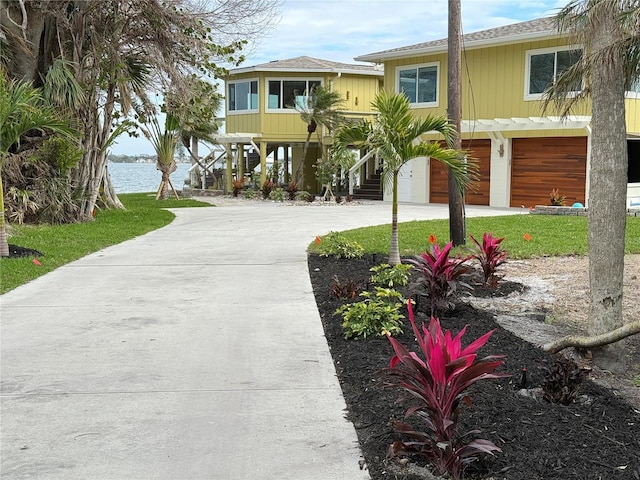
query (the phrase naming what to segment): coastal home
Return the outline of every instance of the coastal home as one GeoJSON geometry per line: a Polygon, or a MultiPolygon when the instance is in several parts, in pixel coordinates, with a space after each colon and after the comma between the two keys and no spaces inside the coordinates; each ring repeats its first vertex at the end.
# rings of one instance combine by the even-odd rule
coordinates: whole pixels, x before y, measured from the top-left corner
{"type": "MultiPolygon", "coordinates": [[[[553,18],[543,18],[468,34],[463,37],[462,71],[463,145],[479,163],[480,179],[474,191],[467,192],[466,204],[500,207],[526,207],[549,204],[549,193],[556,188],[570,206],[575,202],[586,203],[589,188],[588,169],[590,149],[590,102],[585,101],[567,118],[558,118],[553,110],[543,114],[542,93],[547,85],[582,54],[582,46],[570,44],[568,38],[558,34],[553,18]]],[[[418,44],[359,56],[354,60],[384,65],[384,87],[394,92],[405,92],[416,115],[447,114],[447,38],[418,44]]],[[[444,203],[448,201],[446,171],[439,163],[421,160],[412,161],[404,167],[398,197],[404,201],[444,203]]],[[[640,195],[640,93],[630,91],[626,102],[629,155],[629,200],[640,195]]]]}
{"type": "MultiPolygon", "coordinates": [[[[344,103],[341,109],[348,118],[360,119],[372,114],[371,103],[382,87],[383,73],[381,69],[372,65],[346,64],[303,56],[295,58],[270,62],[231,70],[225,79],[226,115],[226,134],[218,136],[218,142],[226,145],[230,159],[227,163],[227,186],[229,190],[232,177],[251,176],[254,168],[260,167],[260,184],[266,179],[266,164],[267,158],[284,166],[285,179],[299,167],[307,134],[307,127],[294,107],[301,97],[318,85],[328,86],[341,94],[344,103]]],[[[310,146],[305,159],[304,177],[302,188],[316,194],[321,186],[317,183],[313,166],[321,154],[317,136],[313,133],[310,146]]],[[[329,132],[320,132],[324,136],[329,132]]]]}

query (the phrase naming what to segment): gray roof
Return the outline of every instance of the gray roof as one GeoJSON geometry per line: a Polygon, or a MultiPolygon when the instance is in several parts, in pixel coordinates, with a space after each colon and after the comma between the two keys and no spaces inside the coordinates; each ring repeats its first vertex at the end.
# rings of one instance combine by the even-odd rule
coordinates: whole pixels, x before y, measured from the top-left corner
{"type": "Polygon", "coordinates": [[[284,72],[335,73],[354,73],[358,74],[382,76],[383,70],[372,65],[356,64],[348,64],[319,59],[306,56],[282,60],[277,60],[252,66],[234,69],[229,72],[230,75],[249,72],[271,71],[274,72],[280,71],[284,72]]]}
{"type": "MultiPolygon", "coordinates": [[[[518,42],[558,35],[558,31],[554,17],[546,17],[528,21],[480,31],[464,35],[463,40],[466,48],[518,42]]],[[[447,51],[447,38],[378,52],[355,57],[355,61],[365,61],[379,63],[386,59],[399,58],[428,53],[439,53],[447,51]]]]}

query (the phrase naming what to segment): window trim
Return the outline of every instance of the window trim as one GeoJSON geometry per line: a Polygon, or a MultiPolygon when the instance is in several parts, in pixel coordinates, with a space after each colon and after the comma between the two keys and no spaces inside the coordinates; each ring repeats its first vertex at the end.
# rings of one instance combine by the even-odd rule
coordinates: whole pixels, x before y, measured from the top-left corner
{"type": "MultiPolygon", "coordinates": [[[[567,45],[565,46],[560,46],[537,49],[533,49],[525,51],[525,64],[524,87],[524,100],[527,101],[541,100],[543,97],[543,93],[530,94],[529,91],[531,68],[531,57],[537,55],[552,53],[556,54],[556,65],[557,63],[557,53],[562,51],[579,50],[584,54],[584,47],[581,45],[567,45]]],[[[574,96],[581,92],[577,91],[575,92],[571,92],[566,96],[574,96]]],[[[584,86],[584,79],[583,84],[584,86]]]]}
{"type": "Polygon", "coordinates": [[[233,80],[228,81],[225,86],[226,90],[226,108],[227,114],[231,115],[254,114],[259,112],[260,94],[260,81],[258,77],[254,78],[250,78],[233,80]],[[229,88],[231,84],[249,83],[253,82],[257,82],[258,97],[256,105],[258,105],[253,109],[235,110],[231,110],[229,104],[229,88]]]}
{"type": "Polygon", "coordinates": [[[287,81],[303,81],[307,82],[307,87],[309,82],[318,82],[322,85],[324,85],[324,79],[321,77],[265,77],[265,98],[264,100],[265,112],[269,113],[298,114],[300,113],[294,108],[269,108],[269,83],[272,81],[277,81],[281,82],[281,95],[282,93],[282,82],[287,81]]]}
{"type": "Polygon", "coordinates": [[[416,69],[416,73],[419,68],[436,66],[436,88],[435,101],[431,102],[418,102],[410,103],[411,108],[434,108],[439,107],[440,86],[441,74],[440,61],[436,61],[434,62],[430,62],[417,64],[413,64],[397,66],[395,70],[395,93],[401,93],[400,86],[400,71],[405,70],[416,69]]]}

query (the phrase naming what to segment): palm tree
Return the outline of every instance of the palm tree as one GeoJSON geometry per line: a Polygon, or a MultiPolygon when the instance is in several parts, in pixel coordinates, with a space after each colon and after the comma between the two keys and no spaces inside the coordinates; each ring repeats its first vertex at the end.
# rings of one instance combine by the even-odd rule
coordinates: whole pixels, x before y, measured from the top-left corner
{"type": "Polygon", "coordinates": [[[156,194],[156,199],[167,200],[169,185],[177,198],[179,198],[170,180],[170,176],[177,168],[174,158],[175,151],[178,140],[180,136],[179,123],[176,117],[166,114],[164,130],[163,132],[156,117],[153,117],[148,124],[149,129],[142,129],[145,136],[151,141],[157,156],[157,169],[161,171],[162,175],[162,179],[156,194]]]}
{"type": "MultiPolygon", "coordinates": [[[[344,120],[344,116],[338,108],[343,105],[343,100],[340,94],[329,87],[320,85],[312,88],[305,97],[304,102],[299,105],[296,101],[295,108],[300,114],[301,119],[307,124],[307,135],[300,163],[295,176],[296,181],[299,185],[303,180],[304,174],[304,165],[312,134],[317,132],[318,127],[325,127],[331,132],[344,120]]],[[[322,149],[322,140],[318,131],[318,143],[322,149]]]]}
{"type": "Polygon", "coordinates": [[[56,109],[50,105],[46,104],[39,89],[33,88],[29,82],[7,81],[4,75],[0,71],[0,207],[0,257],[9,257],[9,252],[6,229],[6,222],[4,212],[4,192],[1,171],[5,159],[9,154],[9,150],[14,144],[19,143],[22,136],[32,130],[47,130],[65,135],[70,138],[75,138],[76,132],[70,127],[68,123],[58,117],[56,109]]]}
{"type": "Polygon", "coordinates": [[[375,151],[383,161],[382,179],[384,184],[392,186],[392,224],[389,263],[395,265],[400,263],[397,220],[398,208],[398,180],[400,169],[410,160],[422,157],[429,157],[445,164],[453,174],[457,185],[462,191],[472,179],[473,164],[464,162],[460,151],[442,147],[439,142],[424,142],[419,137],[430,132],[437,132],[443,135],[448,144],[456,133],[445,116],[429,116],[419,119],[413,117],[407,97],[402,93],[390,94],[383,90],[373,101],[372,106],[378,113],[373,123],[367,122],[354,126],[345,126],[336,131],[335,143],[340,146],[352,145],[375,151]]]}
{"type": "MultiPolygon", "coordinates": [[[[565,115],[577,101],[589,96],[592,102],[590,180],[588,204],[589,276],[590,286],[589,331],[590,335],[599,335],[624,326],[622,308],[626,217],[627,155],[625,113],[625,93],[637,79],[640,69],[638,19],[640,8],[637,1],[603,0],[572,0],[557,16],[559,29],[568,33],[585,48],[582,58],[562,75],[547,91],[547,105],[552,101],[561,106],[565,115]],[[584,82],[581,95],[573,97],[566,94],[584,82]]],[[[594,350],[594,360],[607,369],[619,371],[624,369],[624,350],[619,343],[594,350]]]]}

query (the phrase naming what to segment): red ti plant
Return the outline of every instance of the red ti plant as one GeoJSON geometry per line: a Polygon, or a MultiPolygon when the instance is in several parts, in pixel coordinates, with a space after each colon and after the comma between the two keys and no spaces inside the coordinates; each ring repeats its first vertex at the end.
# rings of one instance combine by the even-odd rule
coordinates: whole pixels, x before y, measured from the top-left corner
{"type": "Polygon", "coordinates": [[[470,405],[470,398],[463,391],[479,380],[506,377],[510,375],[493,372],[503,363],[504,355],[493,355],[477,360],[476,353],[488,340],[494,330],[488,332],[463,349],[461,343],[466,327],[453,338],[450,331],[443,332],[438,319],[432,317],[428,329],[422,324],[422,334],[415,323],[411,301],[408,301],[408,312],[415,336],[422,351],[423,358],[408,349],[392,336],[388,337],[395,352],[386,371],[392,380],[387,385],[402,388],[406,394],[400,399],[411,399],[418,402],[405,410],[405,417],[416,416],[424,423],[425,431],[402,422],[394,422],[395,429],[412,440],[405,442],[400,440],[392,445],[391,452],[397,454],[417,454],[425,456],[441,475],[447,471],[455,479],[459,479],[465,465],[475,460],[478,454],[502,451],[489,440],[477,439],[464,443],[461,438],[480,432],[475,429],[459,436],[456,431],[460,400],[470,405]]]}
{"type": "Polygon", "coordinates": [[[413,258],[407,261],[414,265],[421,274],[420,283],[424,284],[430,299],[431,307],[431,316],[450,308],[449,298],[457,289],[459,283],[459,278],[462,274],[467,273],[469,269],[464,263],[472,257],[468,256],[463,258],[458,255],[452,258],[448,257],[453,245],[451,241],[441,249],[437,244],[431,245],[431,250],[413,258]]]}
{"type": "Polygon", "coordinates": [[[479,262],[483,271],[483,275],[484,285],[497,289],[499,279],[496,275],[497,268],[501,265],[506,262],[506,257],[507,253],[502,249],[500,245],[504,238],[498,238],[489,233],[484,232],[481,245],[471,234],[470,237],[476,246],[475,251],[471,256],[479,262]]]}

